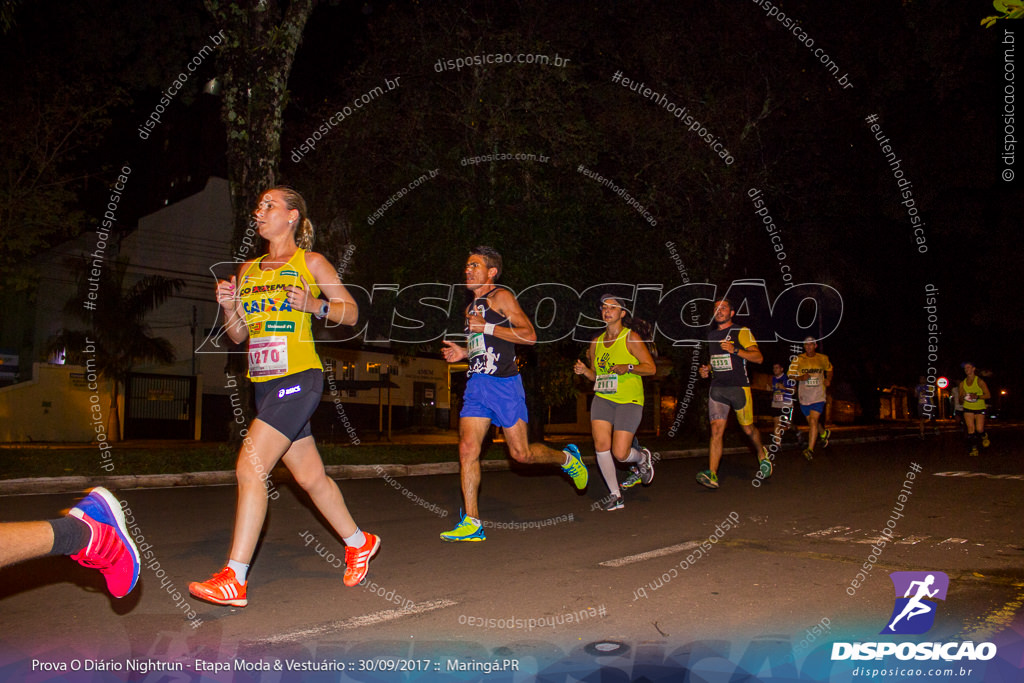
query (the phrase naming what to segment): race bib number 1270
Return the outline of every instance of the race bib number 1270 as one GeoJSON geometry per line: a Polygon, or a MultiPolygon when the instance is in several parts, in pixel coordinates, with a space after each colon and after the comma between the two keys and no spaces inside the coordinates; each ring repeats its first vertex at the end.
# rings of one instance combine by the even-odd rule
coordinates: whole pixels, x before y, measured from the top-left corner
{"type": "Polygon", "coordinates": [[[282,336],[274,336],[250,339],[249,350],[249,368],[251,377],[272,377],[286,374],[288,369],[287,338],[282,336]]]}

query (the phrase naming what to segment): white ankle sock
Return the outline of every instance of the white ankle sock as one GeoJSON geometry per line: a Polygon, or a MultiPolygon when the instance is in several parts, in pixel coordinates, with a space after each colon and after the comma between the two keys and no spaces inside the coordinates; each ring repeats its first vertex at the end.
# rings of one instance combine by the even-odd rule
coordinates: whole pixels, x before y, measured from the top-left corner
{"type": "Polygon", "coordinates": [[[357,527],[356,532],[352,535],[343,539],[347,546],[357,547],[362,547],[366,542],[365,534],[357,527]]]}
{"type": "Polygon", "coordinates": [[[230,559],[226,565],[234,571],[236,579],[239,583],[245,585],[247,578],[247,572],[250,566],[230,559]]]}

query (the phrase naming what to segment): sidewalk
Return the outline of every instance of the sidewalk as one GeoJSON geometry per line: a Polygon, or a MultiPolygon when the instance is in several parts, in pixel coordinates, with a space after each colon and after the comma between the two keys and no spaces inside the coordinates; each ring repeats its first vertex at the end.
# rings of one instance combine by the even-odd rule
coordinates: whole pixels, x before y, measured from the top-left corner
{"type": "MultiPolygon", "coordinates": [[[[79,476],[0,480],[0,496],[9,495],[77,492],[99,485],[115,490],[188,486],[235,485],[234,470],[145,475],[79,476]]],[[[419,476],[459,473],[459,462],[455,460],[449,462],[409,465],[386,464],[374,465],[338,465],[326,467],[327,475],[335,479],[353,479],[419,476]]],[[[918,438],[918,427],[915,422],[861,426],[832,426],[831,444],[875,442],[901,438],[918,438]]],[[[458,436],[455,431],[441,433],[393,435],[390,444],[409,444],[458,445],[458,436]]],[[[196,443],[166,440],[133,440],[118,443],[120,447],[171,448],[180,450],[196,443]]],[[[657,451],[657,461],[707,457],[707,446],[689,449],[657,451]]],[[[512,466],[510,458],[499,460],[483,460],[480,467],[485,471],[509,470],[512,466]]],[[[546,437],[549,441],[590,443],[590,436],[550,434],[546,437]]],[[[926,428],[926,434],[933,438],[937,432],[946,433],[958,431],[950,420],[926,428]]],[[[93,447],[93,444],[30,444],[35,448],[72,448],[93,447]]],[[[723,454],[750,452],[746,445],[724,448],[723,454]]],[[[797,444],[788,443],[781,447],[783,451],[798,450],[797,444]]],[[[584,456],[584,463],[596,467],[596,457],[584,456]]],[[[2,444],[0,448],[23,447],[28,444],[2,444]]],[[[761,432],[765,445],[770,444],[770,434],[761,432]]],[[[274,476],[278,481],[287,481],[291,478],[285,473],[284,477],[274,476]]],[[[366,443],[367,447],[389,441],[366,443]]]]}

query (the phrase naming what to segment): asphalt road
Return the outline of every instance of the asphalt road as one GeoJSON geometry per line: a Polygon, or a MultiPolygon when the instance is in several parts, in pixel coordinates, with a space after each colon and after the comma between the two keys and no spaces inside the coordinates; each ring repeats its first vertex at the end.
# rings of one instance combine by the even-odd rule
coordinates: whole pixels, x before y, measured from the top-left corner
{"type": "MultiPolygon", "coordinates": [[[[152,552],[137,589],[122,601],[108,598],[99,575],[62,558],[39,559],[0,570],[0,680],[13,672],[51,681],[39,669],[75,658],[112,668],[111,680],[127,680],[126,661],[185,662],[179,679],[309,680],[309,674],[236,670],[271,662],[334,662],[348,672],[323,672],[319,680],[436,680],[421,672],[355,672],[366,666],[425,667],[442,680],[529,680],[540,670],[548,680],[573,680],[602,665],[632,679],[641,663],[665,672],[685,666],[726,677],[743,661],[748,672],[807,673],[809,664],[826,668],[832,641],[880,641],[896,597],[890,571],[939,571],[949,575],[949,591],[926,638],[930,641],[1007,641],[1020,658],[1024,588],[1024,450],[1019,429],[992,429],[993,445],[980,458],[970,458],[954,434],[863,444],[834,443],[808,463],[793,449],[780,454],[772,479],[758,483],[753,454],[726,454],[717,491],[706,490],[693,480],[704,458],[659,462],[652,486],[628,491],[624,510],[608,514],[594,509],[607,492],[595,466],[586,492],[577,492],[558,468],[524,467],[484,474],[480,513],[491,526],[485,543],[443,544],[437,534],[454,526],[460,501],[455,475],[341,481],[342,490],[359,524],[384,539],[364,586],[348,589],[341,582],[344,551],[302,494],[287,485],[278,489],[250,575],[248,608],[229,608],[202,603],[187,595],[187,582],[205,578],[224,563],[230,539],[235,493],[228,486],[120,491],[152,552]],[[451,660],[509,660],[504,674],[446,671],[451,660]],[[197,658],[210,663],[211,670],[197,672],[197,658]]],[[[66,494],[0,497],[4,521],[47,518],[72,502],[66,494]]],[[[970,675],[949,680],[984,680],[970,675]]]]}

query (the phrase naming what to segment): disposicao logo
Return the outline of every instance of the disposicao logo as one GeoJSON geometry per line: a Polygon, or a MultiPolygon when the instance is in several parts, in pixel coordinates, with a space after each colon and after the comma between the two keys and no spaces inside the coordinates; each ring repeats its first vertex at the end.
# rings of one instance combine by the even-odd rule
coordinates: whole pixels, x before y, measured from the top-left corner
{"type": "Polygon", "coordinates": [[[949,578],[945,573],[936,571],[922,572],[890,572],[890,577],[894,585],[896,596],[895,605],[887,626],[879,633],[884,634],[923,634],[932,628],[937,610],[937,600],[945,601],[949,584],[949,578]]]}
{"type": "MultiPolygon", "coordinates": [[[[937,571],[918,571],[914,572],[891,572],[890,577],[894,586],[896,597],[894,607],[885,627],[879,634],[886,635],[912,635],[926,633],[934,624],[939,600],[945,601],[949,585],[949,578],[945,573],[937,571]]],[[[893,656],[900,660],[937,661],[977,660],[988,661],[997,655],[997,646],[990,642],[977,643],[966,641],[962,642],[852,642],[833,642],[831,660],[881,660],[886,657],[893,656]]]]}

